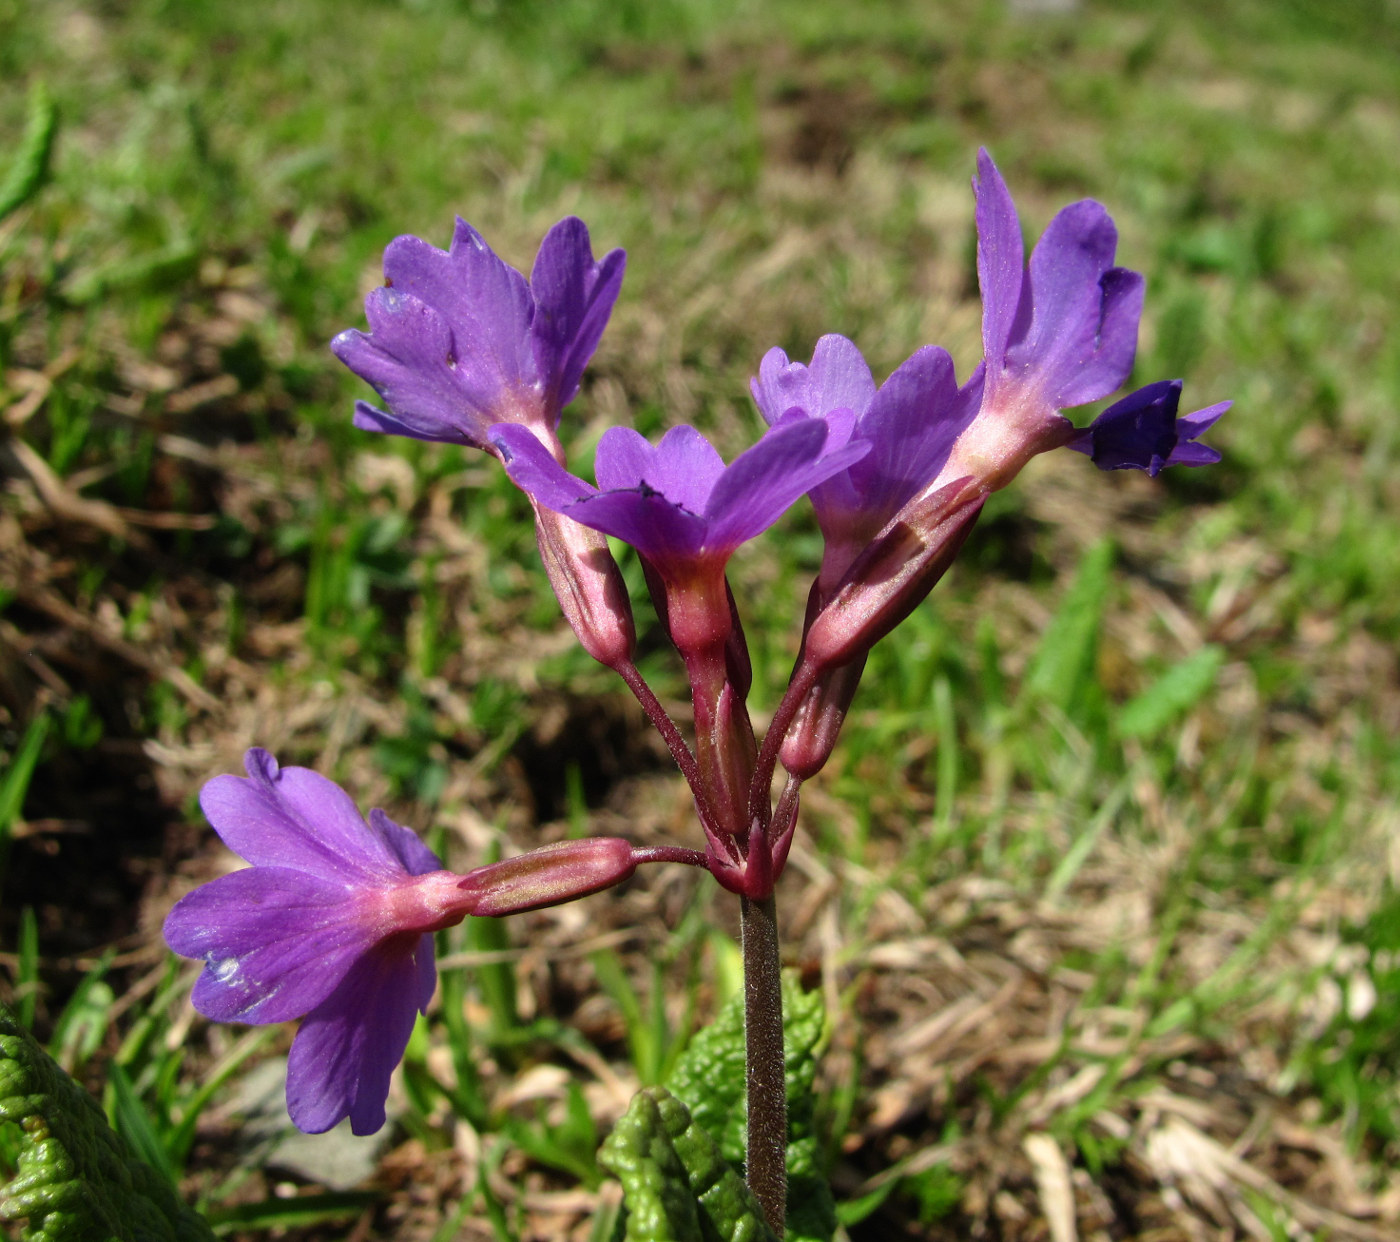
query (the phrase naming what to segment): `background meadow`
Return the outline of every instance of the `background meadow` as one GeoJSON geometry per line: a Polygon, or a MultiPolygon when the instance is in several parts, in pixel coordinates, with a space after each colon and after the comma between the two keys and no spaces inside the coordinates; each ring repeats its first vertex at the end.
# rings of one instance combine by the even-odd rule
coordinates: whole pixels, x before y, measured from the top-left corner
{"type": "MultiPolygon", "coordinates": [[[[1121,261],[1149,279],[1136,382],[1184,375],[1188,409],[1233,397],[1212,470],[1105,476],[1071,453],[1040,460],[989,505],[953,573],[872,659],[839,751],[805,797],[804,829],[779,895],[789,961],[828,1004],[819,1114],[850,1239],[1393,1238],[1400,1229],[1400,811],[1400,306],[1400,12],[1392,0],[1181,0],[1168,15],[1151,3],[838,3],[833,0],[404,0],[400,3],[0,0],[0,173],[55,104],[52,178],[0,226],[0,991],[145,1154],[232,1238],[607,1239],[617,1202],[594,1151],[638,1084],[657,1082],[737,983],[733,900],[689,870],[651,868],[619,894],[445,934],[439,999],[416,1035],[378,1142],[290,1136],[279,1093],[289,1029],[210,1028],[187,1004],[195,966],[169,958],[158,929],[174,899],[232,864],[197,811],[197,789],[255,743],[326,773],[429,837],[460,868],[572,833],[696,845],[685,787],[621,686],[577,651],[538,566],[526,503],[484,458],[354,431],[350,404],[367,391],[332,360],[325,342],[361,317],[386,242],[408,231],[445,246],[455,211],[524,269],[548,225],[572,212],[630,259],[620,303],[569,418],[579,468],[607,425],[696,423],[732,456],[758,433],[746,381],[770,345],[805,359],[823,331],[852,336],[881,378],[922,343],[945,344],[965,375],[981,354],[969,180],[979,144],[996,155],[1033,237],[1064,202],[1096,196],[1118,221],[1121,261]]],[[[820,536],[801,506],[732,568],[756,661],[755,715],[772,711],[788,672],[820,536]]],[[[684,681],[644,607],[640,568],[629,554],[648,679],[680,710],[684,681]]],[[[0,1125],[0,1178],[19,1139],[0,1125]]]]}

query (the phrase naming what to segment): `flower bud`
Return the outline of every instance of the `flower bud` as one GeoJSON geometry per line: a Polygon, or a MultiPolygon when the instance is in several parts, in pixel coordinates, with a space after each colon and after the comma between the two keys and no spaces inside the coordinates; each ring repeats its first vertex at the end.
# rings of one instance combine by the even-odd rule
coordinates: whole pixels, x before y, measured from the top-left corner
{"type": "Polygon", "coordinates": [[[630,662],[635,648],[635,628],[627,589],[604,535],[532,501],[536,519],[537,542],[549,580],[569,624],[587,652],[605,666],[616,669],[630,662]]]}
{"type": "Polygon", "coordinates": [[[590,895],[630,878],[637,866],[630,843],[620,838],[596,838],[565,841],[537,849],[507,860],[477,868],[461,877],[460,890],[472,901],[471,912],[478,916],[502,916],[547,907],[590,895]]]}
{"type": "Polygon", "coordinates": [[[806,637],[803,657],[822,670],[850,663],[898,625],[925,597],[954,560],[983,505],[986,496],[975,490],[968,498],[967,479],[958,479],[907,504],[854,563],[840,587],[812,623],[806,637]]]}

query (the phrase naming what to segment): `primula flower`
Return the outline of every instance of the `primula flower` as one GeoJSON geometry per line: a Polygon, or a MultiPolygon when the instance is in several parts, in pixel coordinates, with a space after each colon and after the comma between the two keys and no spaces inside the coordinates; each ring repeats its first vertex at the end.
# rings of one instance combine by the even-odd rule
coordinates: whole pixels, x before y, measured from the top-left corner
{"type": "Polygon", "coordinates": [[[414,236],[400,236],[386,248],[383,264],[386,284],[366,296],[370,333],[347,329],[331,341],[332,351],[351,370],[373,386],[389,408],[387,413],[361,401],[356,404],[355,424],[363,429],[489,449],[487,431],[492,424],[507,421],[529,426],[551,442],[562,410],[577,393],[582,371],[595,350],[620,289],[625,263],[624,251],[616,249],[594,262],[587,227],[571,216],[557,223],[543,239],[529,281],[495,254],[477,231],[459,217],[449,250],[445,252],[414,236]]]}
{"type": "Polygon", "coordinates": [[[987,151],[980,151],[976,181],[977,264],[983,307],[983,337],[986,373],[981,411],[956,445],[938,483],[967,474],[989,491],[1006,484],[1034,454],[1065,444],[1075,429],[1058,411],[1099,399],[1122,385],[1132,368],[1143,297],[1143,278],[1136,272],[1113,266],[1118,233],[1104,206],[1088,199],[1067,206],[1056,215],[1025,262],[1019,218],[1008,188],[987,151]]]}
{"type": "Polygon", "coordinates": [[[1151,383],[1112,405],[1067,443],[1068,448],[1089,455],[1096,465],[1105,470],[1140,469],[1155,477],[1163,468],[1173,465],[1197,466],[1217,463],[1222,457],[1218,450],[1194,442],[1230,408],[1232,401],[1221,402],[1178,418],[1177,412],[1182,389],[1182,380],[1151,383]]]}
{"type": "Polygon", "coordinates": [[[459,922],[469,913],[499,916],[586,895],[627,878],[643,858],[626,842],[615,838],[569,841],[461,875],[451,874],[413,832],[374,809],[366,823],[345,791],[315,771],[281,766],[266,750],[253,749],[246,755],[247,778],[220,775],[203,787],[200,805],[225,844],[252,865],[203,885],[179,901],[165,920],[164,936],[174,952],[206,961],[191,998],[197,1010],[211,1019],[259,1024],[304,1018],[288,1057],[287,1102],[292,1121],[305,1132],[323,1132],[348,1115],[354,1134],[369,1134],[383,1125],[390,1077],[406,1046],[417,1014],[424,1012],[436,986],[432,932],[459,922]]]}
{"type": "Polygon", "coordinates": [[[818,340],[809,366],[790,361],[782,349],[771,349],[761,363],[759,376],[751,381],[751,391],[763,417],[773,426],[797,410],[810,417],[828,418],[846,410],[855,416],[853,436],[870,443],[869,454],[811,490],[809,495],[827,546],[821,577],[830,588],[854,558],[900,508],[938,476],[955,441],[978,411],[982,387],[980,369],[959,389],[951,357],[941,348],[927,345],[914,353],[877,389],[867,363],[856,346],[846,338],[832,333],[818,340]]]}
{"type": "Polygon", "coordinates": [[[612,427],[601,438],[595,460],[596,488],[566,471],[523,428],[501,425],[491,431],[513,480],[539,503],[589,527],[624,540],[638,550],[667,586],[668,621],[678,647],[723,640],[724,634],[698,632],[716,626],[727,633],[729,608],[723,586],[725,565],[736,548],[772,525],[800,496],[858,460],[868,449],[863,442],[849,443],[851,419],[820,420],[799,416],[783,421],[727,466],[717,451],[695,428],[683,425],[669,430],[655,447],[632,428],[612,427]],[[694,603],[695,633],[688,629],[687,603],[694,603]]]}
{"type": "MultiPolygon", "coordinates": [[[[620,289],[625,263],[624,251],[615,249],[595,263],[584,222],[571,216],[555,225],[543,240],[529,281],[499,258],[472,227],[458,218],[450,249],[446,253],[411,235],[392,241],[384,253],[385,286],[371,292],[365,302],[371,333],[347,329],[331,341],[331,349],[350,369],[373,386],[390,408],[387,412],[357,401],[354,424],[362,429],[473,446],[494,453],[487,430],[501,421],[526,426],[559,461],[565,456],[556,433],[561,411],[577,393],[582,371],[595,350],[620,289]]],[[[629,666],[636,637],[626,590],[602,536],[536,509],[537,539],[548,576],[566,616],[587,651],[605,665],[619,670],[629,666]]]]}

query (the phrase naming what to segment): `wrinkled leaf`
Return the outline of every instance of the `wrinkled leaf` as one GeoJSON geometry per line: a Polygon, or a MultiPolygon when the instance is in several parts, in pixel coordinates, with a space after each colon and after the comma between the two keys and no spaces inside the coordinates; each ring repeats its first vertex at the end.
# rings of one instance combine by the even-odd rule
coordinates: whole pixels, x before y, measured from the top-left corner
{"type": "MultiPolygon", "coordinates": [[[[813,1120],[813,1090],[817,1058],[825,1028],[825,1012],[819,993],[805,994],[791,974],[783,979],[786,1079],[789,1113],[787,1239],[791,1242],[829,1242],[836,1227],[835,1206],[823,1174],[813,1120]]],[[[743,994],[735,996],[710,1026],[697,1034],[679,1060],[667,1084],[698,1131],[710,1138],[734,1178],[742,1167],[746,1149],[745,1064],[743,994]]],[[[629,1212],[628,1239],[639,1242],[658,1221],[664,1222],[678,1242],[688,1242],[687,1228],[701,1228],[705,1239],[703,1214],[692,1222],[680,1198],[675,1144],[660,1143],[652,1134],[642,1142],[641,1121],[634,1119],[629,1137],[608,1140],[616,1149],[630,1154],[629,1177],[621,1177],[605,1144],[603,1160],[623,1181],[629,1212]],[[634,1225],[640,1211],[645,1223],[634,1225]]],[[[693,1179],[693,1170],[686,1164],[686,1176],[693,1179]]]]}
{"type": "Polygon", "coordinates": [[[124,1140],[110,1128],[98,1104],[46,1054],[4,1005],[0,1005],[0,1123],[14,1122],[23,1132],[13,1180],[0,1193],[0,1222],[20,1225],[19,1239],[26,1242],[210,1242],[214,1237],[205,1221],[180,1200],[170,1182],[139,1159],[124,1140]]]}
{"type": "Polygon", "coordinates": [[[742,1177],[724,1158],[716,1141],[693,1120],[685,1105],[664,1088],[654,1087],[640,1091],[601,1149],[600,1162],[618,1177],[624,1188],[627,1210],[625,1242],[777,1242],[742,1177]]]}

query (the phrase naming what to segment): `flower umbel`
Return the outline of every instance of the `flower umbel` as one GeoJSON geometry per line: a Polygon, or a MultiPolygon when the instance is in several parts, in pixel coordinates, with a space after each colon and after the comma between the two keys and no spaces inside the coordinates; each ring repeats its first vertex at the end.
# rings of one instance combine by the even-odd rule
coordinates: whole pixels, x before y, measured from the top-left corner
{"type": "MultiPolygon", "coordinates": [[[[521,912],[587,895],[626,879],[649,855],[614,837],[568,841],[460,875],[449,872],[415,834],[374,809],[366,822],[341,787],[305,767],[281,767],[267,751],[255,748],[246,755],[247,778],[220,775],[203,787],[200,804],[224,843],[252,865],[203,885],[178,902],[165,921],[164,936],[174,952],[206,962],[191,996],[196,1009],[211,1019],[262,1024],[304,1018],[288,1058],[287,1103],[293,1122],[305,1132],[323,1132],[348,1116],[355,1134],[369,1134],[383,1125],[391,1073],[404,1052],[417,1013],[425,1011],[436,985],[432,932],[458,923],[469,914],[497,915],[521,912]]],[[[651,852],[657,861],[692,861],[686,855],[651,852]]]]}

